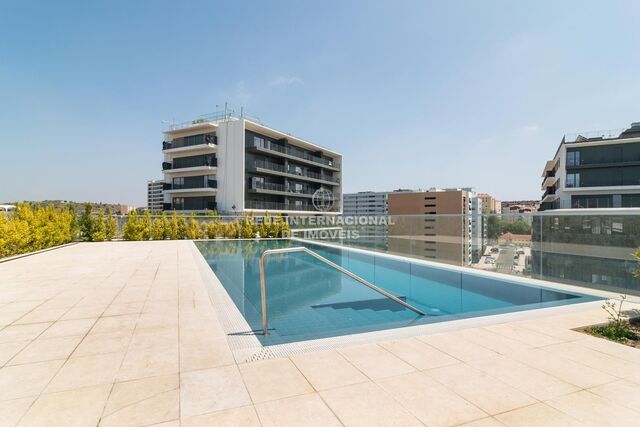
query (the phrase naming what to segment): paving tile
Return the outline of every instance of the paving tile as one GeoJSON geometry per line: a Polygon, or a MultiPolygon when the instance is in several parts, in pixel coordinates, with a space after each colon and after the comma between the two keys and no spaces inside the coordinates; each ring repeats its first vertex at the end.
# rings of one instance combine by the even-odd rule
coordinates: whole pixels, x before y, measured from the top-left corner
{"type": "Polygon", "coordinates": [[[640,385],[636,383],[625,380],[620,380],[591,388],[589,391],[611,401],[634,410],[638,410],[640,407],[640,385]]]}
{"type": "Polygon", "coordinates": [[[430,369],[459,363],[459,360],[415,338],[405,339],[380,343],[381,346],[411,365],[420,370],[430,369]]]}
{"type": "Polygon", "coordinates": [[[0,331],[0,343],[6,343],[30,340],[34,339],[47,329],[53,322],[45,322],[43,323],[20,325],[11,325],[6,327],[0,331]]]}
{"type": "Polygon", "coordinates": [[[484,347],[459,337],[457,337],[447,333],[441,333],[439,334],[427,335],[416,337],[420,340],[459,360],[467,362],[473,360],[480,359],[496,355],[497,353],[484,347]]]}
{"type": "Polygon", "coordinates": [[[564,340],[533,330],[518,326],[512,323],[504,323],[506,324],[501,324],[486,326],[483,328],[485,329],[502,336],[511,339],[525,343],[533,347],[541,347],[549,345],[562,343],[564,340]]]}
{"type": "Polygon", "coordinates": [[[44,339],[40,337],[33,341],[8,362],[8,365],[12,365],[37,362],[50,360],[65,359],[71,354],[82,339],[80,336],[73,336],[69,337],[64,337],[44,339]]]}
{"type": "Polygon", "coordinates": [[[132,334],[131,332],[111,332],[113,333],[99,334],[87,334],[72,354],[71,357],[79,357],[110,353],[123,353],[127,350],[132,334]]]}
{"type": "Polygon", "coordinates": [[[535,368],[566,382],[574,385],[580,388],[588,388],[614,381],[616,377],[569,359],[563,358],[541,349],[534,349],[521,352],[513,353],[508,356],[514,360],[535,368]]]}
{"type": "Polygon", "coordinates": [[[640,352],[635,348],[619,343],[614,342],[606,339],[585,335],[585,339],[574,341],[574,343],[621,359],[638,364],[640,364],[640,352]]]}
{"type": "Polygon", "coordinates": [[[515,340],[483,328],[474,328],[454,332],[450,332],[451,335],[464,338],[471,342],[491,350],[500,354],[509,354],[515,351],[525,351],[533,348],[532,346],[521,341],[515,340]]]}
{"type": "Polygon", "coordinates": [[[393,376],[415,371],[415,368],[385,349],[375,344],[368,344],[359,346],[343,348],[338,350],[345,358],[371,379],[376,379],[393,376]]]}
{"type": "Polygon", "coordinates": [[[214,334],[204,333],[200,335],[192,334],[185,336],[181,334],[179,347],[180,349],[180,372],[234,364],[234,359],[228,344],[226,338],[216,338],[214,334]]]}
{"type": "Polygon", "coordinates": [[[490,415],[508,411],[535,403],[535,399],[511,386],[477,369],[464,364],[459,364],[427,371],[423,371],[467,400],[471,402],[490,415]]]}
{"type": "Polygon", "coordinates": [[[533,405],[496,415],[495,418],[509,427],[524,427],[535,426],[558,427],[584,427],[584,424],[566,414],[543,403],[538,403],[533,405]]]}
{"type": "Polygon", "coordinates": [[[260,427],[261,425],[253,406],[244,406],[215,412],[197,416],[183,418],[180,425],[182,427],[208,427],[212,426],[229,427],[260,427]]]}
{"type": "Polygon", "coordinates": [[[46,309],[46,310],[38,308],[26,314],[22,317],[14,322],[14,325],[27,324],[33,324],[47,322],[54,322],[58,320],[69,308],[46,309]]]}
{"type": "Polygon", "coordinates": [[[615,426],[633,426],[638,424],[638,413],[620,405],[614,403],[588,391],[583,390],[575,393],[559,397],[545,402],[550,406],[567,414],[590,426],[598,427],[615,426]]]}
{"type": "Polygon", "coordinates": [[[487,417],[487,414],[476,406],[422,372],[414,372],[407,374],[383,379],[376,381],[385,391],[399,402],[422,422],[429,426],[438,427],[447,427],[487,417]]]}
{"type": "Polygon", "coordinates": [[[335,350],[329,351],[318,351],[292,356],[291,359],[306,378],[316,390],[323,390],[368,381],[368,378],[357,369],[335,350]]]}
{"type": "Polygon", "coordinates": [[[19,426],[63,426],[67,427],[76,426],[96,426],[98,422],[111,385],[100,386],[43,395],[39,397],[20,421],[19,426]]]}
{"type": "Polygon", "coordinates": [[[505,425],[494,418],[490,417],[488,417],[465,424],[458,426],[461,427],[504,427],[505,425]]]}
{"type": "Polygon", "coordinates": [[[529,366],[522,364],[503,356],[496,356],[491,358],[470,362],[469,364],[539,400],[544,400],[574,392],[579,390],[579,388],[556,378],[529,366]]]}
{"type": "Polygon", "coordinates": [[[114,316],[130,314],[137,314],[141,313],[144,304],[144,300],[141,301],[124,303],[113,303],[108,306],[104,312],[103,316],[114,316]]]}
{"type": "Polygon", "coordinates": [[[168,329],[164,328],[151,331],[136,331],[132,339],[121,368],[117,378],[120,381],[171,374],[179,372],[179,353],[177,329],[168,329]]]}
{"type": "Polygon", "coordinates": [[[329,426],[340,426],[342,425],[335,416],[318,395],[314,394],[301,395],[283,399],[256,404],[255,408],[263,427],[274,426],[287,426],[296,427],[304,423],[305,426],[316,426],[320,427],[329,426]]]}
{"type": "Polygon", "coordinates": [[[99,305],[97,306],[77,306],[70,309],[59,319],[59,321],[81,319],[96,319],[101,316],[104,311],[106,307],[103,305],[99,305]]]}
{"type": "Polygon", "coordinates": [[[319,392],[323,399],[344,425],[351,426],[401,426],[406,427],[423,425],[390,395],[372,381],[328,390],[319,392]]]}
{"type": "Polygon", "coordinates": [[[100,424],[102,426],[140,425],[145,425],[169,421],[179,418],[180,413],[179,400],[180,395],[178,374],[124,382],[114,384],[103,412],[100,424]]]}
{"type": "Polygon", "coordinates": [[[33,396],[40,394],[45,387],[54,376],[64,362],[63,360],[50,361],[12,366],[6,366],[0,369],[0,400],[5,400],[33,396]]]}
{"type": "Polygon", "coordinates": [[[44,393],[49,393],[86,387],[113,383],[120,366],[123,357],[122,353],[110,353],[107,354],[73,358],[68,359],[46,389],[44,393]]]}
{"type": "Polygon", "coordinates": [[[102,317],[96,322],[90,332],[92,334],[103,334],[107,333],[120,332],[124,333],[128,332],[132,332],[136,324],[138,315],[132,314],[127,315],[102,317]]]}
{"type": "Polygon", "coordinates": [[[184,373],[180,375],[180,397],[181,417],[185,418],[206,413],[248,405],[251,401],[237,366],[226,366],[184,373]]]}
{"type": "Polygon", "coordinates": [[[35,400],[36,396],[12,400],[0,401],[0,426],[15,426],[23,415],[24,415],[35,400]]]}
{"type": "Polygon", "coordinates": [[[5,364],[32,341],[17,341],[19,342],[0,343],[0,367],[5,364]]]}
{"type": "Polygon", "coordinates": [[[60,320],[51,325],[39,338],[55,338],[73,336],[84,336],[91,328],[97,319],[76,319],[72,320],[60,320]]]}
{"type": "Polygon", "coordinates": [[[245,364],[239,366],[240,370],[248,391],[254,403],[283,398],[313,392],[313,389],[293,363],[292,361],[287,358],[262,361],[245,364]]]}
{"type": "Polygon", "coordinates": [[[572,342],[556,345],[548,346],[543,349],[561,357],[578,362],[617,377],[621,378],[625,378],[636,375],[640,372],[640,365],[588,348],[572,342]]]}

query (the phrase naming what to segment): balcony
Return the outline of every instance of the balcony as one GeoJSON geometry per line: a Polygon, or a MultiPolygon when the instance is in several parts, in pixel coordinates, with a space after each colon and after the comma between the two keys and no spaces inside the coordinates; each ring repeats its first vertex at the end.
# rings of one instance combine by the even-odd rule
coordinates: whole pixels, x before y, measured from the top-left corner
{"type": "Polygon", "coordinates": [[[209,156],[196,156],[196,158],[177,158],[173,160],[173,163],[169,162],[163,162],[162,167],[163,172],[168,174],[172,173],[198,171],[207,172],[214,170],[217,166],[217,158],[209,156]]]}
{"type": "Polygon", "coordinates": [[[284,176],[299,179],[307,180],[336,186],[340,184],[340,179],[326,174],[319,174],[314,172],[308,171],[300,173],[295,171],[295,168],[289,165],[288,169],[283,165],[273,162],[258,160],[254,160],[253,169],[257,171],[268,171],[264,173],[276,172],[275,175],[284,176]]]}
{"type": "Polygon", "coordinates": [[[278,210],[301,211],[317,211],[312,204],[305,204],[299,205],[273,202],[250,200],[245,201],[245,209],[272,210],[278,210]]]}
{"type": "Polygon", "coordinates": [[[265,140],[261,140],[265,143],[261,143],[254,140],[248,143],[248,148],[255,151],[281,155],[284,157],[291,158],[300,161],[336,171],[339,171],[339,164],[335,160],[311,154],[301,149],[291,146],[285,147],[265,140]]]}
{"type": "Polygon", "coordinates": [[[311,188],[306,188],[298,189],[288,188],[284,185],[275,183],[264,182],[253,180],[250,183],[249,190],[260,193],[266,193],[284,195],[293,195],[301,197],[312,197],[316,190],[311,188]]]}
{"type": "Polygon", "coordinates": [[[217,180],[207,179],[199,183],[191,182],[180,184],[172,183],[174,184],[169,184],[169,189],[164,191],[171,194],[186,193],[215,193],[217,190],[217,180]]]}
{"type": "Polygon", "coordinates": [[[544,179],[541,186],[541,190],[543,191],[548,188],[554,186],[558,180],[558,177],[552,176],[548,176],[544,178],[544,179]]]}

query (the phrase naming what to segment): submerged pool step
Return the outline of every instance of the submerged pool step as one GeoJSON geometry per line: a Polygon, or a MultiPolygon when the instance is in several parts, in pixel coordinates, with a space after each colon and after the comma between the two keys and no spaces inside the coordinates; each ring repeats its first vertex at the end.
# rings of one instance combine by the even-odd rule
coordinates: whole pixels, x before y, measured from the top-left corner
{"type": "MultiPolygon", "coordinates": [[[[377,299],[359,300],[325,304],[313,305],[310,307],[315,309],[324,308],[332,308],[336,310],[349,309],[358,311],[359,310],[387,311],[398,312],[407,311],[407,309],[392,300],[385,298],[375,298],[377,299]]],[[[399,299],[406,301],[406,296],[398,296],[399,299]]]]}

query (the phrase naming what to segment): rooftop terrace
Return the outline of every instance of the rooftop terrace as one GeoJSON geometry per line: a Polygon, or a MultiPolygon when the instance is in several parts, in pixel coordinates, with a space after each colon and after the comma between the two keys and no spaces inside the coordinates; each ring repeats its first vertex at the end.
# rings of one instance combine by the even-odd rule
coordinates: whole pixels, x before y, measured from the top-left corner
{"type": "Polygon", "coordinates": [[[219,302],[207,292],[205,280],[198,272],[198,255],[190,241],[82,243],[0,264],[0,419],[3,425],[158,425],[169,426],[350,425],[508,426],[539,425],[636,425],[640,411],[640,351],[571,330],[607,320],[597,303],[479,319],[436,327],[429,333],[407,338],[331,348],[248,362],[245,355],[232,351],[216,311],[219,302]]]}

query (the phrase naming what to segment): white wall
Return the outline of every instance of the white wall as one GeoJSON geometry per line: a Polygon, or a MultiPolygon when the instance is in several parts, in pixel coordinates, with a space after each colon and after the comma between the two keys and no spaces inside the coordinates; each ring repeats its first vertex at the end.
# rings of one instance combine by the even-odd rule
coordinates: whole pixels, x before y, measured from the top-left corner
{"type": "Polygon", "coordinates": [[[245,140],[244,135],[245,131],[244,120],[234,120],[220,124],[217,131],[218,141],[218,150],[217,154],[218,162],[218,171],[217,175],[218,189],[216,199],[219,212],[232,212],[232,208],[235,204],[236,211],[241,212],[244,208],[245,178],[245,140]]]}

